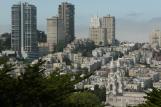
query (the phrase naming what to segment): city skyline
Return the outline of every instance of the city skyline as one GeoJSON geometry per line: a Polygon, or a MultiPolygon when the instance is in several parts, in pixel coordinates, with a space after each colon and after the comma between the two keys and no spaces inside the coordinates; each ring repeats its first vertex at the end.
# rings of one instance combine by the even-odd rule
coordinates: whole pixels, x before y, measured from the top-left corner
{"type": "MultiPolygon", "coordinates": [[[[92,6],[90,5],[91,1],[79,0],[69,0],[67,1],[75,5],[75,13],[76,15],[75,20],[76,36],[83,37],[89,37],[89,29],[90,19],[91,17],[96,15],[100,16],[104,16],[110,14],[116,17],[116,38],[120,40],[139,41],[148,41],[149,37],[151,31],[156,27],[160,28],[161,19],[161,15],[158,14],[161,7],[159,5],[161,1],[155,1],[157,2],[141,0],[143,1],[135,0],[136,1],[129,0],[117,1],[117,3],[113,0],[101,0],[102,2],[96,0],[92,0],[92,6]]],[[[46,21],[47,17],[58,15],[57,12],[58,5],[65,0],[56,0],[52,1],[46,0],[47,1],[39,0],[34,1],[32,0],[21,0],[21,1],[25,1],[35,5],[37,7],[38,15],[38,29],[43,30],[46,32],[46,21]],[[48,5],[48,8],[46,8],[46,5],[48,5]]],[[[10,7],[14,4],[19,2],[20,0],[4,0],[0,5],[1,9],[0,10],[1,15],[0,26],[0,33],[9,32],[11,31],[10,24],[11,26],[11,21],[10,17],[11,15],[10,11],[10,7]],[[5,13],[2,11],[6,10],[5,13]]]]}
{"type": "Polygon", "coordinates": [[[131,106],[136,107],[152,107],[150,106],[160,107],[161,93],[161,18],[160,14],[161,6],[160,7],[161,1],[156,2],[141,0],[85,0],[6,0],[0,3],[0,12],[1,16],[0,23],[0,101],[0,107],[21,107],[47,107],[51,106],[56,107],[79,107],[127,107],[131,106]]]}

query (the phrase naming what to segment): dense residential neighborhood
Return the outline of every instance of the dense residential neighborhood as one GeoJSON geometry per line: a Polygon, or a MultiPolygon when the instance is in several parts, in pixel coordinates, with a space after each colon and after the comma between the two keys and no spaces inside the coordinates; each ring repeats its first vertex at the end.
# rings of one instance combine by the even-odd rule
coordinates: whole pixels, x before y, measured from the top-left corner
{"type": "Polygon", "coordinates": [[[160,107],[161,105],[161,31],[158,29],[153,30],[149,37],[149,42],[138,42],[122,41],[117,38],[116,30],[117,18],[114,16],[109,15],[101,16],[92,16],[89,22],[89,37],[83,38],[77,37],[75,31],[75,5],[66,1],[58,5],[57,14],[59,14],[46,18],[46,31],[38,30],[37,23],[39,18],[37,18],[37,7],[33,4],[22,2],[16,3],[11,6],[11,29],[10,33],[5,32],[0,35],[0,107],[160,107]]]}

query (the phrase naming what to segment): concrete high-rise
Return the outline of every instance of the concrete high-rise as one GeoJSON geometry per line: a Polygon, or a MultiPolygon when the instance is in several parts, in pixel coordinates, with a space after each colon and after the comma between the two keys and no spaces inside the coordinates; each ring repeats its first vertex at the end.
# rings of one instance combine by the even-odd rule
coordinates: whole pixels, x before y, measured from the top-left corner
{"type": "Polygon", "coordinates": [[[161,47],[161,31],[159,30],[155,30],[151,33],[150,38],[150,42],[152,46],[156,46],[161,47]]]}
{"type": "Polygon", "coordinates": [[[107,31],[107,35],[106,33],[107,36],[106,38],[107,38],[108,45],[113,45],[115,42],[115,17],[113,16],[108,15],[110,16],[105,16],[102,18],[101,19],[101,25],[103,29],[104,27],[107,31]]]}
{"type": "Polygon", "coordinates": [[[48,18],[47,21],[47,40],[49,51],[50,53],[55,51],[55,48],[59,45],[57,44],[64,45],[65,43],[65,38],[64,29],[64,25],[63,20],[58,17],[51,17],[53,18],[48,18]]]}
{"type": "Polygon", "coordinates": [[[66,43],[68,43],[74,40],[75,36],[74,38],[75,32],[75,25],[73,24],[75,24],[74,20],[75,12],[75,8],[73,4],[66,2],[64,2],[60,5],[59,6],[58,10],[59,18],[63,20],[65,33],[66,43]]]}
{"type": "Polygon", "coordinates": [[[90,29],[90,36],[91,40],[93,40],[94,41],[96,45],[102,46],[111,45],[115,44],[115,17],[108,15],[110,16],[105,16],[100,18],[97,16],[91,18],[90,26],[89,31],[90,29]]]}
{"type": "Polygon", "coordinates": [[[37,30],[37,14],[36,7],[33,5],[26,3],[21,3],[13,5],[11,9],[12,9],[12,25],[11,42],[11,48],[14,52],[15,50],[19,56],[25,58],[36,58],[38,55],[38,49],[37,30]]]}
{"type": "Polygon", "coordinates": [[[94,40],[95,45],[102,46],[103,46],[107,45],[106,34],[106,29],[101,27],[101,25],[100,18],[97,16],[95,16],[91,18],[90,29],[89,27],[90,33],[90,37],[93,42],[94,40]]]}

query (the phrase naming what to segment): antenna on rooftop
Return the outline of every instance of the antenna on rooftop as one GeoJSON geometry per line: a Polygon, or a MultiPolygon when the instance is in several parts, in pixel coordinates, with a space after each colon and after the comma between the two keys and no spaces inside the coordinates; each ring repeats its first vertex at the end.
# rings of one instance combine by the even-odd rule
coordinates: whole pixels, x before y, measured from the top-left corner
{"type": "Polygon", "coordinates": [[[108,8],[108,15],[106,16],[110,16],[110,8],[108,8]]]}
{"type": "Polygon", "coordinates": [[[97,15],[95,16],[99,16],[99,13],[97,9],[97,15]]]}

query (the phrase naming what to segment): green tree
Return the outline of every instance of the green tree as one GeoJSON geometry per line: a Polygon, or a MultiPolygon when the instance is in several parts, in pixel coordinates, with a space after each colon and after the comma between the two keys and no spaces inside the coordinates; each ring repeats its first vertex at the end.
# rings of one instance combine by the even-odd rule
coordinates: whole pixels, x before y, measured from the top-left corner
{"type": "Polygon", "coordinates": [[[0,60],[0,107],[10,107],[12,106],[14,102],[15,93],[16,87],[15,89],[16,83],[16,79],[11,77],[10,72],[14,69],[12,64],[7,64],[7,57],[1,57],[0,60]]]}
{"type": "Polygon", "coordinates": [[[159,89],[153,88],[152,91],[146,93],[147,95],[145,98],[146,100],[144,104],[141,104],[137,106],[140,107],[161,107],[161,89],[159,89]]]}
{"type": "Polygon", "coordinates": [[[66,100],[67,105],[70,107],[102,107],[101,104],[101,103],[96,95],[89,92],[75,92],[77,93],[72,93],[66,100]]]}
{"type": "MultiPolygon", "coordinates": [[[[44,75],[46,71],[45,70],[42,65],[43,65],[45,61],[39,60],[37,64],[31,65],[27,65],[25,68],[25,72],[23,72],[20,76],[16,77],[12,77],[11,73],[14,69],[13,65],[7,64],[6,62],[1,64],[0,65],[1,66],[0,73],[0,107],[64,107],[68,106],[66,102],[65,101],[72,93],[79,92],[81,93],[84,90],[75,89],[74,86],[78,83],[85,79],[89,78],[93,73],[88,74],[83,77],[79,76],[82,74],[65,74],[61,75],[60,72],[62,71],[58,70],[54,72],[50,74],[52,75],[46,76],[44,75]]],[[[96,100],[94,99],[90,99],[94,101],[96,100]]],[[[87,100],[89,99],[85,99],[83,100],[87,100]]]]}
{"type": "Polygon", "coordinates": [[[106,88],[105,87],[99,88],[99,85],[95,85],[93,93],[101,100],[99,101],[106,101],[106,88]]]}

